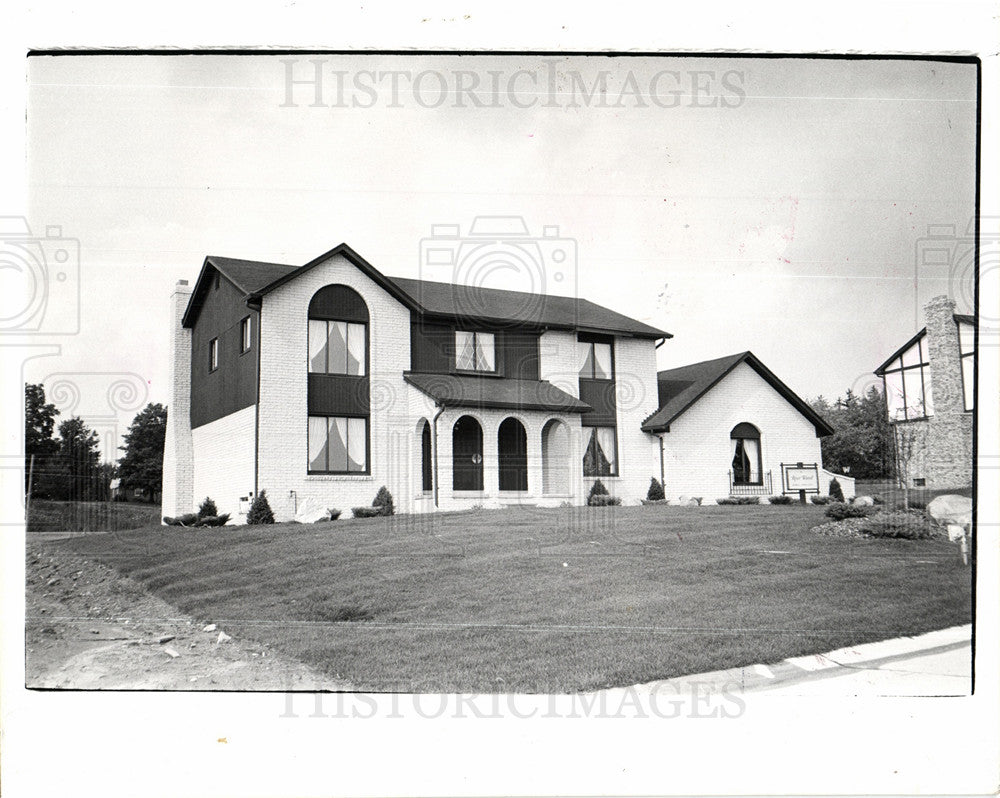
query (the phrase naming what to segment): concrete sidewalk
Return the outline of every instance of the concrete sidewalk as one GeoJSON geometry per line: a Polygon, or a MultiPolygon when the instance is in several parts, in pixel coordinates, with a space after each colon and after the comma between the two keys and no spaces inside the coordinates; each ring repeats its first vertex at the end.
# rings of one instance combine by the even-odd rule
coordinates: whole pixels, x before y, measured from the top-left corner
{"type": "Polygon", "coordinates": [[[961,696],[971,694],[971,624],[918,635],[859,645],[821,654],[790,658],[776,664],[761,664],[687,676],[605,691],[609,696],[630,689],[633,693],[672,696],[694,692],[702,694],[753,694],[787,696],[961,696]]]}

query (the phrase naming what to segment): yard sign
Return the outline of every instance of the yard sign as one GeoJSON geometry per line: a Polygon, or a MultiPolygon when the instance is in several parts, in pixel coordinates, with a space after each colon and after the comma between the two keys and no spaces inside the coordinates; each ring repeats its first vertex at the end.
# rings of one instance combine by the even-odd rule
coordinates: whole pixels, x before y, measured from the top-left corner
{"type": "Polygon", "coordinates": [[[805,503],[805,493],[819,493],[819,468],[817,463],[805,464],[800,462],[795,464],[781,464],[783,493],[788,494],[798,493],[801,502],[805,503]]]}

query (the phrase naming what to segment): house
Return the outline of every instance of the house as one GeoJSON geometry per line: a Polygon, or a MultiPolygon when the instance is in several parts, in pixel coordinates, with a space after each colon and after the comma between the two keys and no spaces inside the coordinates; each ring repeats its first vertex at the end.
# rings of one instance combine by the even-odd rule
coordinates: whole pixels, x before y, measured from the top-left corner
{"type": "Polygon", "coordinates": [[[641,429],[658,437],[660,449],[660,473],[669,495],[697,496],[709,501],[729,495],[766,496],[787,492],[781,466],[816,464],[819,492],[827,495],[832,478],[838,478],[846,498],[854,495],[854,479],[822,470],[821,438],[834,431],[815,411],[770,371],[752,352],[745,352],[662,371],[657,374],[659,409],[644,421],[641,429]]]}
{"type": "Polygon", "coordinates": [[[293,518],[305,507],[340,508],[370,505],[380,485],[388,486],[400,511],[414,513],[482,506],[582,504],[596,478],[627,504],[645,497],[651,477],[666,474],[668,496],[688,492],[715,498],[736,489],[779,492],[774,482],[756,482],[779,458],[820,463],[817,435],[823,428],[795,398],[747,352],[679,413],[662,411],[666,379],[656,373],[656,350],[671,334],[586,300],[388,277],[343,243],[301,267],[208,256],[193,288],[180,280],[172,297],[170,403],[164,456],[163,514],[189,513],[207,495],[236,520],[244,516],[254,495],[265,489],[278,520],[293,518]],[[758,450],[747,435],[739,451],[766,457],[735,478],[726,476],[733,462],[730,433],[741,421],[755,426],[758,450]],[[726,402],[720,452],[691,437],[695,419],[726,402]],[[781,403],[796,430],[778,433],[773,420],[757,410],[781,403]],[[750,401],[747,389],[775,397],[750,401]]]}
{"type": "Polygon", "coordinates": [[[972,483],[973,457],[973,419],[975,407],[975,373],[976,327],[974,316],[955,314],[955,303],[946,296],[937,296],[924,306],[925,326],[890,356],[874,372],[883,379],[887,411],[894,437],[897,474],[906,486],[938,489],[970,487],[972,483]]]}

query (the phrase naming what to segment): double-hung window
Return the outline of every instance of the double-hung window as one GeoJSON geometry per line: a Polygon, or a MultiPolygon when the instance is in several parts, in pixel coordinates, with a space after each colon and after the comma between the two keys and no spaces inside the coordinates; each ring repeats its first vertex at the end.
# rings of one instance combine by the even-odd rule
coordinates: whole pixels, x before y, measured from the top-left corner
{"type": "Polygon", "coordinates": [[[581,342],[582,365],[579,376],[584,379],[591,379],[610,380],[614,378],[612,362],[612,349],[610,344],[597,342],[581,342]]]}
{"type": "Polygon", "coordinates": [[[218,338],[212,338],[209,343],[209,371],[211,372],[216,370],[219,365],[219,345],[218,338]]]}
{"type": "Polygon", "coordinates": [[[240,328],[240,350],[242,354],[250,350],[252,342],[251,322],[251,318],[248,316],[241,321],[240,328]]]}
{"type": "Polygon", "coordinates": [[[455,366],[457,371],[496,372],[495,335],[492,333],[460,330],[455,332],[455,366]]]}

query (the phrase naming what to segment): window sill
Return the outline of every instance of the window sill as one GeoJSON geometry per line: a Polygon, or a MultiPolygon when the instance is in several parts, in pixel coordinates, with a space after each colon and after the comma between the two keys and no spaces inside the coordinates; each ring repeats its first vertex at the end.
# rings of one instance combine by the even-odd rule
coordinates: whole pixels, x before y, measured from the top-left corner
{"type": "Polygon", "coordinates": [[[451,493],[451,498],[491,498],[491,494],[484,491],[453,491],[451,493]]]}
{"type": "Polygon", "coordinates": [[[374,477],[370,474],[352,473],[339,473],[323,474],[315,473],[306,475],[306,482],[323,482],[346,481],[373,481],[374,477]]]}

